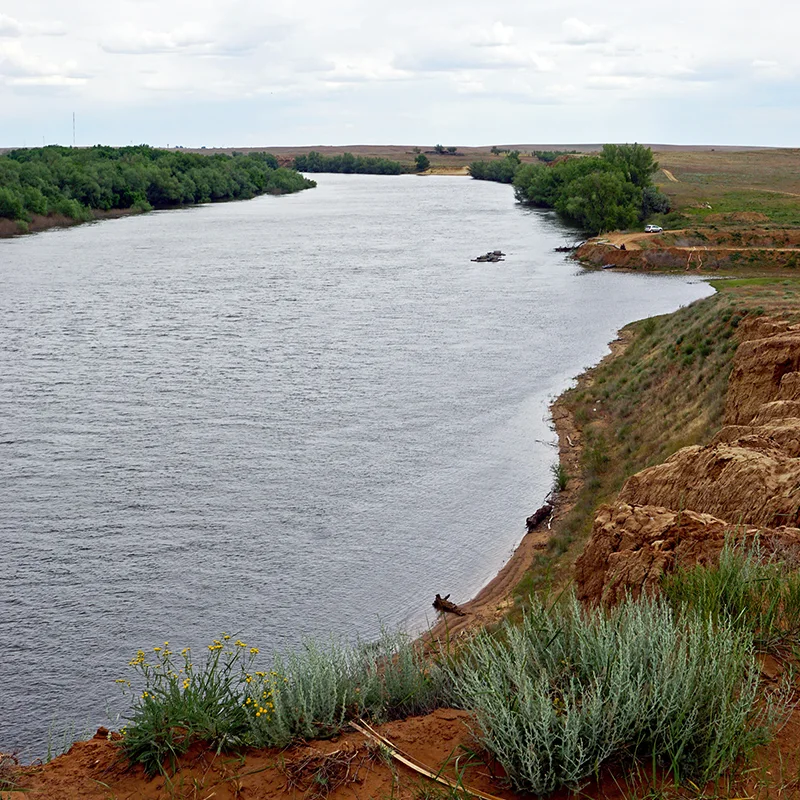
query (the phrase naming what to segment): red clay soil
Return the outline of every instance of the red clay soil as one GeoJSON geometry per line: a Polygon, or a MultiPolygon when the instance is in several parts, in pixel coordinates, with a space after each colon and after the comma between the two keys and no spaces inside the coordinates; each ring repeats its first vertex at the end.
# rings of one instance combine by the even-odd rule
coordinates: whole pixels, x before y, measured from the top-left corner
{"type": "MultiPolygon", "coordinates": [[[[26,797],[46,800],[100,800],[136,798],[159,800],[178,798],[252,799],[329,797],[333,798],[417,798],[421,786],[436,784],[395,760],[391,765],[378,747],[359,732],[351,732],[327,741],[319,741],[285,750],[249,751],[240,757],[195,749],[181,759],[179,770],[170,776],[147,777],[140,767],[132,768],[125,763],[116,742],[108,740],[103,731],[92,740],[75,744],[70,751],[47,765],[22,769],[15,781],[26,797]],[[327,780],[327,793],[320,779],[327,780]]],[[[435,773],[448,764],[443,773],[454,776],[470,758],[461,747],[475,748],[467,713],[444,708],[426,716],[386,724],[376,729],[405,753],[425,764],[435,773]]],[[[484,764],[467,767],[464,781],[477,790],[503,799],[518,797],[504,788],[498,774],[493,776],[484,764]]]]}
{"type": "Polygon", "coordinates": [[[667,231],[659,235],[640,233],[614,233],[588,240],[576,251],[575,257],[588,266],[608,266],[640,270],[672,270],[679,269],[694,272],[715,272],[728,269],[758,266],[758,270],[794,268],[800,264],[800,231],[792,229],[769,229],[759,228],[719,230],[702,229],[667,231]]]}
{"type": "Polygon", "coordinates": [[[683,448],[661,464],[643,470],[627,479],[615,502],[599,508],[590,538],[576,565],[577,592],[584,602],[616,601],[629,591],[635,595],[646,589],[655,591],[664,573],[697,563],[711,563],[718,557],[727,533],[750,540],[757,535],[766,549],[793,563],[800,563],[800,327],[783,321],[760,317],[742,324],[726,397],[725,425],[708,445],[683,448]]]}
{"type": "MultiPolygon", "coordinates": [[[[437,797],[445,800],[447,788],[430,780],[395,760],[389,760],[373,742],[357,732],[284,750],[251,750],[239,755],[219,755],[196,747],[180,760],[178,769],[149,779],[140,768],[126,765],[117,744],[102,730],[93,740],[76,743],[68,753],[45,765],[20,768],[10,777],[16,790],[9,796],[41,800],[291,800],[326,798],[333,800],[419,800],[437,797]]],[[[503,777],[503,769],[481,751],[471,732],[472,723],[466,712],[443,708],[429,715],[385,724],[376,729],[400,751],[427,766],[432,771],[483,795],[501,800],[523,800],[532,796],[511,791],[503,777]]],[[[794,711],[771,745],[760,749],[751,763],[742,765],[734,777],[705,788],[707,797],[774,798],[800,797],[800,712],[794,711]]],[[[564,790],[551,795],[552,800],[580,797],[602,800],[630,800],[637,797],[700,797],[700,791],[676,792],[667,778],[651,776],[650,765],[642,765],[638,772],[618,766],[602,772],[598,781],[588,781],[577,795],[564,790]]],[[[781,668],[772,661],[764,664],[764,675],[778,677],[781,668]]]]}

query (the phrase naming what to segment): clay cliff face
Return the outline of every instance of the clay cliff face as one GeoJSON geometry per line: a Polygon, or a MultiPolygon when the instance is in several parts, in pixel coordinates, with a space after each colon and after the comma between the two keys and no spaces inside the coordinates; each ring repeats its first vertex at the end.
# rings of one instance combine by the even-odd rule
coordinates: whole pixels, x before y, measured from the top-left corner
{"type": "Polygon", "coordinates": [[[579,597],[585,602],[618,601],[627,591],[634,595],[657,588],[663,574],[681,566],[712,562],[718,557],[727,533],[748,540],[757,535],[766,551],[800,554],[800,329],[781,322],[761,319],[743,326],[728,389],[724,426],[707,446],[683,448],[662,464],[637,473],[627,480],[615,503],[599,508],[590,540],[575,566],[579,597]]]}

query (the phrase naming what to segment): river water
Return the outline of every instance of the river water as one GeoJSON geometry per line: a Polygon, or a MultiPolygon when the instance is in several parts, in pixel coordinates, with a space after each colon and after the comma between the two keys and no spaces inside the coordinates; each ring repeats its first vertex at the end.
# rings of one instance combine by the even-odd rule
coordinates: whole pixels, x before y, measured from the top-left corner
{"type": "Polygon", "coordinates": [[[382,624],[420,630],[436,591],[465,601],[496,573],[524,532],[524,521],[548,492],[555,452],[547,405],[583,369],[599,360],[619,327],[635,319],[669,311],[710,293],[708,285],[687,279],[584,270],[552,249],[575,237],[550,214],[521,209],[507,186],[449,177],[318,176],[318,188],[296,195],[144,215],[0,242],[0,750],[22,749],[23,758],[43,755],[49,735],[73,723],[80,734],[107,720],[107,702],[120,706],[114,682],[138,647],[202,645],[225,630],[261,647],[262,654],[296,645],[306,636],[373,636],[382,624]],[[501,265],[471,263],[470,258],[498,247],[509,255],[501,265]]]}

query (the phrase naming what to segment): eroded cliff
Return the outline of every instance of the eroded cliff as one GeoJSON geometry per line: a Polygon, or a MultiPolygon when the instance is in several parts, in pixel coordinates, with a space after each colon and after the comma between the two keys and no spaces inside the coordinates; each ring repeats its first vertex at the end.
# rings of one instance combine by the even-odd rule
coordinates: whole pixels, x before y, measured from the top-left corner
{"type": "Polygon", "coordinates": [[[783,557],[800,558],[800,325],[761,316],[747,320],[741,325],[726,397],[723,426],[708,444],[682,448],[662,463],[630,476],[613,502],[601,505],[595,517],[590,538],[575,567],[579,596],[586,602],[616,601],[628,591],[634,595],[657,588],[663,575],[677,567],[716,560],[727,536],[748,539],[758,538],[767,553],[777,551],[783,557]]]}

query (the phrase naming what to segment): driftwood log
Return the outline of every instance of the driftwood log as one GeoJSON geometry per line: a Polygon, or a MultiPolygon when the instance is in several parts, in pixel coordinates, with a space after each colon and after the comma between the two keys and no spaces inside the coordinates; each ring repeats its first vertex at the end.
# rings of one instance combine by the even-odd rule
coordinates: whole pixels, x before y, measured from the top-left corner
{"type": "Polygon", "coordinates": [[[504,260],[505,254],[498,250],[490,251],[485,254],[471,260],[471,261],[483,263],[487,262],[492,263],[497,263],[504,260]]]}
{"type": "Polygon", "coordinates": [[[438,611],[445,613],[452,613],[459,616],[465,616],[466,613],[457,605],[449,600],[450,594],[447,595],[443,598],[437,593],[434,601],[432,605],[438,611]]]}
{"type": "Polygon", "coordinates": [[[552,502],[548,501],[531,515],[526,520],[527,527],[530,531],[535,528],[552,514],[554,506],[552,502]]]}

